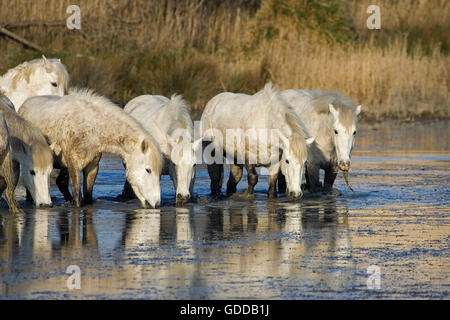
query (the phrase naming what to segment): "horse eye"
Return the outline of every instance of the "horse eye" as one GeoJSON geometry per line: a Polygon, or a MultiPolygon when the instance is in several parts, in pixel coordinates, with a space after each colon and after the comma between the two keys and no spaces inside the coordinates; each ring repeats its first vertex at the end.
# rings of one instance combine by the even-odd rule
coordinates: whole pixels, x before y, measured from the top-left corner
{"type": "Polygon", "coordinates": [[[35,175],[35,171],[34,170],[30,170],[30,174],[34,176],[35,175]]]}
{"type": "Polygon", "coordinates": [[[335,132],[333,133],[338,134],[338,131],[336,130],[333,131],[335,132]]]}
{"type": "Polygon", "coordinates": [[[356,131],[355,132],[354,130],[353,135],[356,135],[356,131]]]}
{"type": "Polygon", "coordinates": [[[289,160],[286,159],[286,163],[289,164],[289,160]]]}
{"type": "Polygon", "coordinates": [[[151,174],[151,169],[147,168],[146,170],[148,174],[151,174]]]}
{"type": "Polygon", "coordinates": [[[196,163],[194,163],[193,167],[196,167],[196,163]]]}
{"type": "Polygon", "coordinates": [[[51,84],[53,87],[57,87],[59,85],[55,82],[51,82],[51,84]]]}

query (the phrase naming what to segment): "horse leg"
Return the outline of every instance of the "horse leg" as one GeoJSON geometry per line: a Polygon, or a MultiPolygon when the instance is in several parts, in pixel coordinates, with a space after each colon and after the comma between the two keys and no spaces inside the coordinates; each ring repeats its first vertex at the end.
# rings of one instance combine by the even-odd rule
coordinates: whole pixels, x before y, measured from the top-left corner
{"type": "Polygon", "coordinates": [[[125,199],[132,199],[136,198],[136,196],[133,190],[131,184],[127,181],[129,180],[125,180],[125,181],[122,193],[120,196],[120,198],[125,199]]]}
{"type": "Polygon", "coordinates": [[[12,182],[14,186],[17,186],[20,175],[20,163],[16,161],[13,160],[12,163],[12,182]]]}
{"type": "Polygon", "coordinates": [[[274,174],[269,176],[269,182],[268,197],[271,198],[276,198],[277,196],[276,183],[277,185],[277,179],[279,179],[279,175],[278,174],[274,174]]]}
{"type": "Polygon", "coordinates": [[[84,203],[87,204],[92,204],[93,202],[93,188],[98,172],[99,166],[99,162],[101,158],[101,154],[97,156],[84,168],[83,173],[83,187],[84,203]]]}
{"type": "Polygon", "coordinates": [[[328,190],[331,190],[335,180],[338,173],[338,167],[333,165],[325,169],[324,184],[324,188],[328,190]]]}
{"type": "Polygon", "coordinates": [[[247,171],[248,185],[248,189],[247,191],[248,195],[253,195],[254,191],[254,186],[257,184],[258,180],[258,176],[255,167],[255,165],[247,164],[245,166],[247,171]]]}
{"type": "Polygon", "coordinates": [[[307,183],[307,187],[310,192],[314,193],[319,191],[320,184],[319,177],[320,170],[319,166],[312,164],[307,164],[305,174],[307,183]]]}
{"type": "MultiPolygon", "coordinates": [[[[211,183],[210,182],[211,195],[214,196],[221,196],[222,194],[221,187],[222,189],[223,179],[223,164],[220,164],[215,163],[211,164],[208,164],[207,167],[211,183]]],[[[202,145],[203,150],[205,150],[212,142],[208,141],[204,141],[203,140],[202,145]]],[[[211,157],[215,157],[216,150],[214,149],[211,153],[211,157]]]]}
{"type": "Polygon", "coordinates": [[[57,178],[56,181],[58,188],[63,195],[65,200],[68,202],[72,202],[73,198],[69,190],[69,173],[67,168],[61,168],[57,178]]]}
{"type": "Polygon", "coordinates": [[[286,191],[286,179],[284,175],[280,170],[278,174],[278,178],[277,182],[278,186],[278,193],[285,193],[286,191]]]}
{"type": "Polygon", "coordinates": [[[15,188],[18,180],[19,172],[16,171],[20,169],[19,165],[16,161],[16,166],[13,165],[13,161],[11,159],[11,152],[7,152],[9,153],[4,157],[3,162],[1,165],[0,190],[0,198],[6,188],[5,198],[8,204],[9,208],[13,213],[17,213],[21,212],[15,199],[15,188]]]}
{"type": "Polygon", "coordinates": [[[222,194],[221,190],[223,181],[223,177],[224,173],[223,164],[212,164],[207,166],[209,175],[211,180],[210,189],[211,187],[211,195],[214,196],[219,196],[222,194]]]}
{"type": "Polygon", "coordinates": [[[235,194],[237,185],[241,179],[243,174],[243,167],[242,163],[241,165],[230,164],[230,173],[229,178],[227,184],[227,192],[226,190],[227,195],[235,194]]]}
{"type": "Polygon", "coordinates": [[[3,194],[3,193],[5,190],[7,186],[7,184],[5,178],[4,179],[1,175],[0,177],[0,198],[3,194]]]}
{"type": "Polygon", "coordinates": [[[70,166],[68,170],[70,183],[72,191],[73,199],[73,205],[77,207],[81,207],[81,180],[80,178],[81,170],[75,169],[74,167],[70,166]]]}
{"type": "Polygon", "coordinates": [[[268,183],[269,181],[268,197],[271,198],[276,198],[277,196],[277,190],[276,185],[277,187],[277,180],[279,186],[280,182],[280,174],[285,184],[285,178],[280,169],[280,164],[276,164],[278,165],[273,165],[269,167],[269,176],[268,183]]]}
{"type": "MultiPolygon", "coordinates": [[[[131,185],[126,178],[125,181],[122,193],[118,196],[118,198],[123,199],[135,199],[136,197],[131,185]]],[[[123,164],[125,169],[126,169],[126,166],[124,162],[123,164]]]]}

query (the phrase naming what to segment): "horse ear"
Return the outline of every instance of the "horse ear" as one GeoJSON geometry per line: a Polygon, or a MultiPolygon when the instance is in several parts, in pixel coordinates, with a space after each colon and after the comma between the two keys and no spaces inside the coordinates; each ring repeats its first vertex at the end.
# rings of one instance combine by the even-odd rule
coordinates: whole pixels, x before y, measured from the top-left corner
{"type": "Polygon", "coordinates": [[[307,145],[309,145],[313,143],[317,137],[311,137],[307,139],[306,140],[307,145]]]}
{"type": "Polygon", "coordinates": [[[359,115],[361,111],[362,107],[361,105],[360,105],[356,107],[356,115],[359,115]]]}
{"type": "Polygon", "coordinates": [[[147,140],[145,138],[143,141],[142,139],[141,146],[141,150],[144,155],[147,151],[149,147],[149,144],[147,140]]]}
{"type": "Polygon", "coordinates": [[[335,109],[335,108],[330,102],[329,106],[329,110],[334,116],[335,117],[337,118],[339,114],[339,111],[335,109]]]}
{"type": "Polygon", "coordinates": [[[42,55],[42,59],[43,59],[44,66],[47,72],[51,72],[51,64],[48,60],[44,55],[42,55]]]}

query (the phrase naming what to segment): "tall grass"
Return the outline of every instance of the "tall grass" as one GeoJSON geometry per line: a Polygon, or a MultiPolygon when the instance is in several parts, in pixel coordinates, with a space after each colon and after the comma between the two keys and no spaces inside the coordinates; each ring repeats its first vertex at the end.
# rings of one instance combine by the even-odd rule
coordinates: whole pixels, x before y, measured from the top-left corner
{"type": "MultiPolygon", "coordinates": [[[[363,105],[365,119],[400,118],[449,118],[450,60],[449,54],[450,6],[448,1],[381,0],[377,2],[381,9],[382,30],[368,30],[365,26],[369,1],[345,0],[257,0],[249,1],[215,0],[193,1],[159,0],[78,1],[82,15],[82,31],[74,31],[58,25],[35,25],[40,21],[64,21],[67,16],[65,9],[72,2],[63,0],[16,1],[14,6],[4,0],[0,2],[0,22],[19,34],[47,49],[47,55],[60,57],[67,66],[72,78],[72,85],[91,87],[118,102],[124,103],[137,95],[147,93],[170,95],[175,92],[183,94],[197,116],[208,100],[221,91],[234,91],[254,93],[271,79],[279,88],[322,88],[341,91],[363,105]],[[29,27],[14,27],[16,22],[33,22],[29,27]]],[[[0,37],[0,46],[3,56],[0,72],[4,72],[22,61],[36,57],[36,53],[4,37],[0,37]]]]}

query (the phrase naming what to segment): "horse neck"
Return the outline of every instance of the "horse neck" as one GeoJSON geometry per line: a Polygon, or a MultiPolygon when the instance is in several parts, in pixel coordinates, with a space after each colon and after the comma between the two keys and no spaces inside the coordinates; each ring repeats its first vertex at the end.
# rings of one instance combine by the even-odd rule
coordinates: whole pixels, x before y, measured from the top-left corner
{"type": "Polygon", "coordinates": [[[136,149],[139,142],[144,139],[142,132],[135,128],[131,125],[128,124],[124,126],[118,126],[113,129],[107,128],[107,130],[109,129],[111,133],[101,144],[102,144],[100,152],[113,154],[118,156],[125,161],[131,157],[136,149]]]}
{"type": "MultiPolygon", "coordinates": [[[[334,119],[332,115],[331,114],[327,114],[324,118],[325,126],[319,125],[319,129],[317,133],[317,143],[319,144],[322,151],[327,154],[331,153],[334,149],[333,130],[334,119]]],[[[322,120],[319,122],[322,123],[322,120]]]]}
{"type": "Polygon", "coordinates": [[[126,163],[128,159],[132,156],[133,153],[136,148],[136,143],[132,143],[134,142],[129,138],[127,138],[122,141],[116,140],[115,138],[113,142],[105,143],[102,147],[101,153],[108,153],[113,154],[118,156],[126,163]]]}

